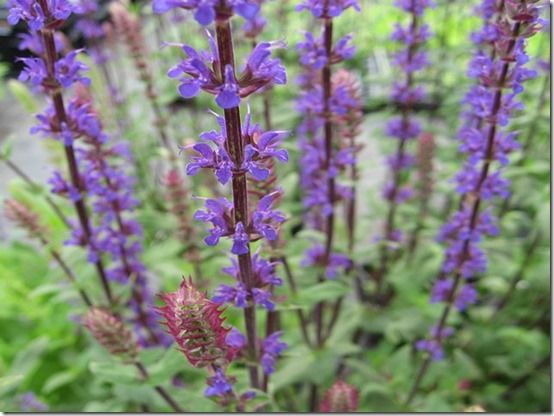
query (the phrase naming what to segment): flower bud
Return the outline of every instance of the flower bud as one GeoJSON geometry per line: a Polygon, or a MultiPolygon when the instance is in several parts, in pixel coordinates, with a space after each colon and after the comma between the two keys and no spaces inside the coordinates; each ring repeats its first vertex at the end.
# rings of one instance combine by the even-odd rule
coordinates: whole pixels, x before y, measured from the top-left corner
{"type": "Polygon", "coordinates": [[[417,157],[417,165],[419,180],[420,193],[422,198],[428,198],[432,191],[432,187],[433,183],[432,179],[433,169],[433,161],[435,145],[434,136],[430,133],[425,132],[421,134],[418,140],[417,157]]]}
{"type": "Polygon", "coordinates": [[[188,282],[185,278],[176,292],[162,294],[161,298],[166,305],[158,309],[162,316],[170,334],[174,338],[189,361],[193,366],[202,367],[209,365],[222,365],[233,359],[236,354],[237,350],[226,343],[226,338],[230,329],[223,326],[224,320],[221,316],[223,310],[219,309],[218,305],[207,298],[205,294],[201,292],[193,286],[192,280],[189,276],[188,282]]]}
{"type": "Polygon", "coordinates": [[[107,311],[97,308],[92,308],[87,313],[83,319],[83,324],[92,334],[100,344],[104,347],[112,354],[117,356],[121,356],[125,358],[135,358],[138,352],[138,345],[132,333],[121,320],[107,311]]]}
{"type": "Polygon", "coordinates": [[[336,412],[353,412],[357,410],[358,404],[358,393],[357,389],[341,380],[338,380],[325,394],[323,399],[320,404],[320,411],[325,413],[336,412]]]}
{"type": "Polygon", "coordinates": [[[31,237],[43,236],[47,231],[45,227],[41,224],[38,215],[30,210],[28,207],[14,199],[6,199],[4,202],[4,210],[6,217],[28,232],[31,237]]]}
{"type": "MultiPolygon", "coordinates": [[[[332,86],[335,94],[344,94],[347,96],[349,103],[346,107],[346,111],[344,115],[340,116],[343,123],[340,127],[342,136],[353,139],[361,133],[361,125],[363,122],[363,116],[361,100],[361,87],[358,78],[351,72],[344,69],[340,69],[332,76],[332,86]]],[[[354,150],[358,151],[359,149],[354,150]]]]}

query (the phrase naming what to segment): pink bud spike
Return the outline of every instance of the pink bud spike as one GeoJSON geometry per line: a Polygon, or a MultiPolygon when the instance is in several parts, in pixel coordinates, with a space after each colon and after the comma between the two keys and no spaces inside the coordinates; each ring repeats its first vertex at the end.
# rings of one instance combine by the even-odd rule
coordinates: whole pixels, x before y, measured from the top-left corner
{"type": "Polygon", "coordinates": [[[219,365],[224,364],[233,359],[237,351],[226,344],[225,340],[230,328],[224,327],[224,319],[221,315],[224,311],[216,304],[207,298],[205,294],[197,289],[193,284],[190,275],[188,280],[183,278],[178,291],[160,295],[165,305],[157,309],[163,317],[163,323],[167,326],[168,332],[177,342],[181,350],[192,365],[198,367],[203,367],[209,365],[219,365]]]}

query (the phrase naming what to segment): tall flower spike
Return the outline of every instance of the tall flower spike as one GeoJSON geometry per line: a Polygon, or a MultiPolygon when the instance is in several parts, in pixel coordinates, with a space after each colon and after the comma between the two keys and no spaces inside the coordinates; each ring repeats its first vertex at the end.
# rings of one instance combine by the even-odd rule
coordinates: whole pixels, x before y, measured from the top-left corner
{"type": "Polygon", "coordinates": [[[422,48],[431,36],[431,32],[428,25],[422,23],[422,17],[426,9],[433,6],[432,0],[397,0],[394,5],[407,13],[410,21],[404,26],[397,23],[390,38],[405,46],[393,56],[393,60],[403,72],[401,80],[394,83],[391,100],[398,108],[400,115],[390,120],[386,128],[386,134],[398,142],[395,153],[388,158],[389,174],[389,179],[383,190],[383,197],[388,203],[388,211],[381,237],[382,245],[377,275],[378,289],[382,289],[388,266],[391,248],[404,243],[403,232],[395,226],[399,205],[411,198],[415,194],[407,183],[409,172],[415,161],[415,157],[408,151],[409,142],[414,140],[421,134],[421,126],[418,120],[414,117],[413,106],[424,99],[425,91],[423,87],[415,84],[414,75],[424,69],[428,65],[427,54],[422,48]]]}
{"type": "Polygon", "coordinates": [[[131,361],[138,355],[138,345],[132,333],[121,320],[109,312],[98,308],[91,308],[83,318],[83,324],[91,333],[98,342],[112,354],[131,361]]]}
{"type": "Polygon", "coordinates": [[[508,160],[507,155],[517,147],[514,134],[507,131],[508,120],[523,106],[516,98],[523,90],[523,82],[533,76],[535,72],[525,67],[529,60],[525,50],[526,40],[540,30],[539,6],[536,1],[507,0],[503,2],[486,2],[479,11],[483,18],[483,29],[472,37],[476,47],[474,59],[470,63],[468,75],[476,81],[464,99],[467,109],[463,116],[463,123],[459,136],[461,142],[460,151],[466,155],[466,161],[455,178],[458,185],[457,190],[461,197],[459,208],[439,232],[439,240],[446,244],[443,267],[433,288],[432,301],[445,303],[439,324],[432,329],[428,340],[419,340],[416,347],[429,353],[420,368],[407,400],[408,404],[413,399],[428,369],[430,360],[442,358],[442,343],[452,332],[446,327],[448,318],[452,309],[464,310],[477,300],[477,292],[468,279],[474,279],[487,268],[486,254],[480,245],[485,236],[499,233],[491,209],[482,210],[486,202],[496,197],[504,198],[508,192],[508,181],[501,176],[503,167],[508,160]]]}
{"type": "Polygon", "coordinates": [[[59,56],[55,31],[75,9],[73,4],[65,0],[44,0],[40,1],[18,0],[11,0],[7,3],[10,8],[8,20],[10,24],[16,24],[20,19],[25,21],[33,34],[38,31],[38,37],[27,38],[23,44],[40,54],[35,58],[24,58],[24,69],[19,77],[46,94],[52,102],[49,108],[42,114],[37,117],[39,124],[30,132],[43,132],[63,144],[69,175],[69,181],[58,181],[73,203],[80,224],[73,229],[74,238],[80,240],[80,245],[87,246],[90,261],[94,264],[108,302],[113,305],[114,301],[102,258],[98,255],[92,223],[85,200],[84,184],[81,179],[81,174],[77,159],[77,153],[74,147],[74,137],[71,130],[64,101],[64,90],[70,86],[87,85],[90,81],[80,73],[87,68],[75,59],[79,51],[72,51],[64,56],[59,56]]]}
{"type": "Polygon", "coordinates": [[[237,350],[225,341],[230,329],[224,326],[224,320],[221,316],[222,311],[217,304],[208,299],[204,294],[194,287],[191,276],[188,281],[184,278],[177,292],[165,293],[160,296],[165,305],[158,309],[163,318],[163,322],[167,328],[169,333],[179,345],[181,350],[192,365],[198,367],[215,366],[224,366],[236,356],[237,350]]]}
{"type": "Polygon", "coordinates": [[[257,208],[253,212],[248,200],[247,172],[254,180],[263,181],[269,178],[268,161],[273,157],[284,162],[289,158],[285,151],[276,147],[284,136],[284,132],[262,132],[252,123],[248,112],[243,127],[239,108],[243,98],[276,84],[286,83],[286,72],[278,59],[271,58],[273,49],[285,46],[279,42],[261,42],[255,46],[241,69],[236,66],[231,21],[236,13],[250,20],[258,17],[260,0],[162,0],[154,2],[154,12],[164,12],[176,7],[192,10],[197,21],[204,25],[215,22],[215,37],[207,30],[209,51],[198,51],[188,45],[180,45],[186,58],[169,70],[168,76],[179,81],[178,91],[185,98],[195,97],[202,90],[216,97],[216,103],[225,110],[223,117],[216,116],[220,131],[208,131],[199,136],[206,142],[194,144],[192,148],[196,153],[186,172],[192,176],[202,169],[212,169],[221,184],[232,183],[232,199],[206,200],[206,210],[200,210],[194,215],[197,220],[211,223],[210,235],[204,241],[209,245],[216,245],[222,237],[230,237],[232,241],[232,254],[236,255],[239,270],[237,287],[221,286],[215,298],[244,308],[244,317],[247,341],[246,354],[250,383],[253,388],[260,388],[258,343],[255,305],[259,304],[268,308],[272,307],[271,294],[257,285],[250,245],[254,241],[262,239],[272,241],[276,235],[275,227],[285,218],[270,208],[273,201],[273,194],[266,199],[261,198],[257,208]]]}
{"type": "Polygon", "coordinates": [[[333,130],[338,129],[342,133],[359,105],[358,92],[343,74],[332,78],[332,67],[337,64],[353,56],[355,49],[350,43],[352,36],[346,36],[333,43],[333,19],[349,7],[360,10],[356,1],[309,1],[301,2],[297,10],[309,9],[315,17],[322,18],[323,26],[322,34],[317,37],[308,32],[305,37],[297,46],[305,72],[298,81],[303,90],[297,102],[298,109],[304,116],[298,130],[301,153],[301,183],[304,193],[305,218],[308,226],[326,234],[326,240],[324,248],[317,245],[307,251],[304,264],[323,266],[326,277],[335,277],[337,273],[348,261],[342,261],[343,255],[334,252],[335,205],[342,200],[352,199],[352,188],[341,184],[342,175],[355,163],[355,149],[347,139],[337,144],[337,137],[333,137],[333,130]]]}
{"type": "Polygon", "coordinates": [[[325,413],[350,412],[354,412],[358,410],[358,390],[354,387],[339,379],[332,387],[327,390],[322,401],[321,400],[319,411],[325,413]]]}

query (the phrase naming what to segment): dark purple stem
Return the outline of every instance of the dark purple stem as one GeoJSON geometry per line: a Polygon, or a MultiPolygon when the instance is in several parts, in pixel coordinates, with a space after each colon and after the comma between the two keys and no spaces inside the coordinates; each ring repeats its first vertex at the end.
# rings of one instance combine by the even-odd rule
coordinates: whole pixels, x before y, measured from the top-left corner
{"type": "MultiPolygon", "coordinates": [[[[234,218],[235,224],[241,222],[247,228],[249,222],[248,203],[248,190],[245,172],[241,170],[244,155],[239,106],[224,110],[224,114],[227,137],[226,144],[229,154],[235,166],[232,179],[232,189],[234,209],[234,218]]],[[[251,388],[260,388],[259,376],[257,364],[257,355],[256,315],[254,305],[244,308],[244,314],[247,338],[248,362],[251,388]]],[[[224,69],[228,65],[235,69],[232,33],[228,17],[219,17],[216,21],[216,33],[219,57],[220,74],[224,74],[224,69]]],[[[241,281],[249,291],[255,286],[249,242],[248,244],[248,252],[238,256],[238,261],[241,281]]]]}
{"type": "MultiPolygon", "coordinates": [[[[55,76],[54,64],[56,60],[56,53],[53,32],[48,29],[42,29],[41,33],[45,49],[45,57],[49,80],[51,84],[49,90],[54,106],[57,118],[59,123],[67,123],[67,118],[60,85],[55,76]]],[[[84,201],[85,196],[76,160],[73,146],[70,144],[64,146],[65,153],[70,175],[71,183],[80,193],[81,198],[73,203],[76,210],[86,243],[90,245],[91,239],[91,231],[88,213],[84,201]]],[[[100,258],[95,263],[96,268],[106,297],[110,305],[114,305],[114,301],[103,264],[100,258]]],[[[47,11],[49,10],[45,0],[39,0],[42,9],[47,11]]]]}
{"type": "MultiPolygon", "coordinates": [[[[481,201],[480,191],[488,176],[491,163],[494,159],[493,155],[497,126],[496,117],[501,107],[503,93],[510,66],[511,61],[504,61],[495,94],[490,116],[491,124],[488,132],[486,153],[479,180],[473,194],[469,231],[471,233],[477,226],[481,201]]],[[[440,342],[444,327],[451,310],[459,284],[462,279],[460,270],[469,255],[470,241],[466,239],[461,253],[458,259],[453,286],[449,293],[447,301],[438,324],[435,328],[436,335],[435,339],[440,342]]],[[[420,368],[406,402],[407,405],[413,400],[426,373],[431,363],[431,357],[427,356],[420,368]]],[[[506,48],[505,56],[510,56],[515,46],[519,34],[521,23],[517,21],[514,25],[510,42],[506,48]]]]}

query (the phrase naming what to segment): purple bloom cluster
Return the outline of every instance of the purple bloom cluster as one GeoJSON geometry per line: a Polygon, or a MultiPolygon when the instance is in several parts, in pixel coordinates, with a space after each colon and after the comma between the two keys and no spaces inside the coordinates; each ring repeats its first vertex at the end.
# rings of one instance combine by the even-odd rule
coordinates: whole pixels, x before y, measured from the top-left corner
{"type": "Polygon", "coordinates": [[[223,74],[216,70],[219,66],[219,58],[215,41],[209,32],[207,33],[210,51],[197,51],[189,45],[179,45],[187,57],[168,71],[168,77],[179,79],[178,91],[183,98],[193,98],[202,90],[216,96],[216,102],[219,107],[226,109],[237,107],[242,99],[261,89],[270,85],[286,83],[286,72],[279,60],[271,57],[272,50],[285,46],[280,42],[259,42],[249,56],[243,69],[237,77],[232,67],[227,65],[223,74]]]}
{"type": "Polygon", "coordinates": [[[99,3],[94,0],[79,0],[76,4],[76,13],[81,16],[75,25],[75,29],[80,33],[81,33],[87,42],[88,47],[87,51],[96,64],[104,64],[109,58],[108,53],[101,47],[101,43],[106,36],[106,31],[104,25],[95,18],[99,10],[99,3]]]}
{"type": "Polygon", "coordinates": [[[301,263],[302,266],[317,266],[325,268],[325,273],[327,278],[332,279],[336,278],[340,270],[349,268],[352,264],[351,260],[345,255],[338,253],[331,253],[328,260],[325,257],[325,248],[320,244],[315,244],[305,252],[305,256],[301,263]]]}
{"type": "MultiPolygon", "coordinates": [[[[430,0],[397,0],[394,5],[410,15],[410,21],[405,24],[396,24],[390,38],[402,44],[403,48],[394,55],[393,61],[403,72],[401,79],[393,84],[391,99],[400,111],[400,115],[391,119],[387,125],[385,131],[388,136],[399,141],[395,154],[387,159],[391,178],[385,185],[383,191],[383,198],[389,202],[390,209],[395,206],[408,200],[415,194],[409,185],[405,184],[407,178],[403,173],[409,171],[416,159],[406,148],[406,143],[416,139],[422,132],[422,128],[419,122],[413,116],[411,110],[414,104],[423,100],[426,94],[423,86],[414,84],[414,73],[425,69],[428,65],[427,53],[421,49],[431,36],[431,31],[428,25],[421,23],[421,18],[425,10],[433,5],[430,0]]],[[[387,241],[395,241],[402,232],[394,225],[394,216],[389,216],[383,237],[387,241]]]]}
{"type": "Polygon", "coordinates": [[[441,341],[450,336],[454,334],[454,329],[449,327],[444,328],[439,331],[437,327],[433,327],[430,332],[431,339],[425,339],[417,341],[415,345],[417,349],[421,351],[425,351],[430,354],[431,358],[435,361],[441,361],[444,357],[444,352],[441,341]]]}
{"type": "MultiPolygon", "coordinates": [[[[503,168],[508,162],[508,154],[519,148],[514,132],[507,132],[507,126],[515,111],[523,108],[517,97],[523,90],[523,82],[535,75],[535,71],[525,67],[529,60],[525,50],[525,40],[540,30],[539,7],[533,2],[506,0],[502,7],[495,2],[487,1],[478,9],[484,20],[483,28],[471,36],[477,51],[469,65],[468,75],[476,81],[463,100],[467,109],[463,114],[463,123],[458,136],[460,143],[459,151],[466,156],[466,161],[454,179],[462,199],[459,209],[442,228],[437,239],[446,244],[444,260],[440,278],[433,287],[431,302],[452,303],[460,312],[477,301],[477,292],[471,283],[464,283],[464,280],[473,279],[487,269],[487,256],[480,246],[484,237],[497,235],[499,231],[494,217],[490,209],[481,210],[482,203],[495,197],[504,198],[509,195],[509,181],[501,175],[503,168]]],[[[420,341],[421,346],[426,345],[434,358],[441,358],[440,354],[431,352],[430,346],[439,343],[442,336],[435,336],[432,340],[420,341]]]]}
{"type": "Polygon", "coordinates": [[[48,406],[44,403],[38,399],[34,393],[29,391],[23,394],[18,397],[19,406],[21,411],[26,413],[31,412],[48,412],[48,406]]]}
{"type": "Polygon", "coordinates": [[[76,12],[76,7],[70,0],[44,0],[48,10],[43,9],[40,2],[32,0],[8,0],[7,5],[9,12],[7,19],[9,24],[15,25],[21,20],[25,21],[33,32],[45,28],[51,29],[56,27],[73,13],[76,12]]]}
{"type": "Polygon", "coordinates": [[[246,19],[244,25],[243,23],[242,29],[246,37],[253,39],[256,39],[261,33],[267,24],[267,20],[265,18],[261,13],[261,5],[267,0],[256,0],[252,1],[258,5],[258,10],[253,16],[251,15],[246,19]]]}
{"type": "MultiPolygon", "coordinates": [[[[316,37],[311,32],[306,32],[303,40],[296,45],[304,71],[297,81],[303,91],[297,101],[297,109],[302,115],[302,121],[298,128],[299,145],[301,157],[301,182],[306,224],[311,228],[322,232],[326,231],[328,218],[333,214],[335,204],[341,200],[346,200],[352,198],[352,187],[338,182],[349,167],[355,163],[355,149],[344,140],[338,146],[332,145],[330,152],[326,143],[325,123],[341,123],[344,117],[359,106],[358,98],[353,90],[345,85],[331,81],[326,94],[322,79],[322,72],[325,68],[342,62],[354,56],[355,48],[351,44],[351,35],[346,36],[329,45],[325,44],[325,32],[316,37]]],[[[326,249],[317,243],[306,252],[303,264],[307,266],[315,265],[324,269],[327,277],[332,278],[336,277],[340,269],[344,269],[350,265],[348,258],[338,253],[325,253],[326,249]]],[[[310,1],[303,2],[297,6],[297,10],[309,9],[316,18],[334,18],[350,7],[359,10],[358,2],[354,1],[310,1]]]]}
{"type": "Polygon", "coordinates": [[[251,123],[250,113],[248,112],[242,126],[242,137],[245,143],[243,161],[239,169],[236,169],[226,148],[227,136],[224,118],[216,114],[215,115],[221,131],[214,130],[202,133],[199,138],[204,141],[190,146],[195,153],[187,167],[187,175],[194,175],[204,168],[213,170],[219,182],[224,185],[228,183],[234,172],[248,172],[256,181],[263,181],[267,179],[270,173],[267,167],[267,160],[274,158],[281,162],[288,162],[288,152],[278,146],[289,133],[282,131],[263,131],[259,125],[251,123]]]}
{"type": "Polygon", "coordinates": [[[197,22],[204,26],[211,24],[217,17],[227,17],[235,13],[241,16],[245,19],[250,20],[254,19],[258,16],[259,8],[258,1],[252,0],[158,0],[153,0],[153,9],[155,13],[162,14],[167,12],[172,9],[179,8],[194,11],[194,17],[197,22]]]}
{"type": "Polygon", "coordinates": [[[216,290],[215,296],[211,299],[217,303],[230,303],[240,308],[244,308],[248,306],[248,299],[251,299],[253,303],[261,306],[270,311],[274,310],[275,306],[271,298],[270,288],[282,285],[282,280],[276,274],[275,268],[276,264],[265,259],[257,251],[252,257],[252,264],[254,279],[254,285],[249,293],[248,289],[238,280],[240,272],[238,262],[233,258],[232,265],[223,269],[225,273],[237,280],[236,286],[220,285],[216,290]]]}
{"type": "Polygon", "coordinates": [[[226,377],[224,371],[218,368],[215,372],[215,374],[207,380],[208,387],[206,388],[204,393],[206,397],[219,396],[223,397],[232,392],[233,388],[232,382],[226,377]]]}
{"type": "Polygon", "coordinates": [[[205,210],[198,210],[194,216],[195,219],[203,222],[211,223],[212,227],[209,231],[209,235],[204,240],[207,245],[212,246],[217,245],[221,237],[230,237],[233,242],[231,252],[237,255],[246,254],[249,250],[248,245],[250,241],[255,239],[264,238],[268,241],[275,241],[277,237],[277,228],[280,223],[284,222],[285,216],[280,211],[272,210],[271,205],[280,195],[280,191],[276,191],[261,198],[256,209],[253,212],[247,225],[240,222],[234,223],[232,212],[234,206],[230,201],[223,197],[217,200],[211,199],[205,199],[205,210]]]}
{"type": "Polygon", "coordinates": [[[360,7],[357,0],[330,0],[326,1],[318,0],[303,0],[296,8],[297,11],[308,10],[317,18],[332,18],[337,17],[347,9],[351,7],[360,12],[360,7]]]}
{"type": "MultiPolygon", "coordinates": [[[[82,51],[79,50],[70,51],[66,56],[60,58],[54,65],[55,80],[64,88],[68,88],[73,84],[79,82],[85,85],[90,85],[90,79],[82,75],[81,72],[88,70],[87,66],[76,60],[77,55],[82,51]]],[[[52,80],[50,80],[44,59],[40,57],[18,58],[24,63],[24,68],[19,76],[19,80],[23,82],[29,82],[32,87],[45,89],[52,88],[52,80]]],[[[38,48],[37,43],[29,43],[30,39],[26,38],[24,43],[33,48],[38,48]]]]}
{"type": "Polygon", "coordinates": [[[282,332],[278,331],[270,335],[263,341],[262,346],[262,352],[261,363],[265,374],[268,375],[272,374],[275,370],[275,365],[277,358],[284,350],[288,348],[288,345],[280,340],[282,332]]]}

